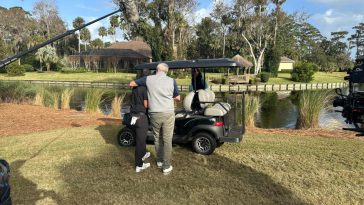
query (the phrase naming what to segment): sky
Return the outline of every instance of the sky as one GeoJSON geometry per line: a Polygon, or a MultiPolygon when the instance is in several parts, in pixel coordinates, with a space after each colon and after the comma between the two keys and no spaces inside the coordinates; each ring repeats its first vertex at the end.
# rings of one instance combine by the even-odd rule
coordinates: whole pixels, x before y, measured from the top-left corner
{"type": "MultiPolygon", "coordinates": [[[[309,22],[320,30],[324,36],[329,37],[331,32],[343,30],[352,31],[352,27],[353,27],[364,21],[364,0],[286,0],[286,2],[283,6],[283,10],[288,13],[301,12],[303,11],[309,15],[309,22]]],[[[88,22],[107,14],[117,9],[116,5],[112,3],[112,0],[55,0],[61,17],[71,29],[73,20],[78,16],[83,17],[87,23],[88,22]]],[[[196,21],[211,14],[213,0],[198,0],[198,7],[194,13],[196,21]]],[[[0,6],[8,8],[15,6],[20,6],[28,11],[32,11],[33,5],[38,0],[0,0],[0,6]]],[[[108,19],[95,23],[87,28],[91,29],[92,39],[99,38],[97,30],[102,25],[108,27],[108,19]]],[[[117,38],[119,41],[123,40],[122,32],[118,29],[117,34],[117,38]]]]}

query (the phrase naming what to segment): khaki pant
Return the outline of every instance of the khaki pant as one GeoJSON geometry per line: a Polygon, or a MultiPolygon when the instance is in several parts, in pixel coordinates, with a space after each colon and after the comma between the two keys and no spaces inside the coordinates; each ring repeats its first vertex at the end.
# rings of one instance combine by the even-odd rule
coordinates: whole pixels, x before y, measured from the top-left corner
{"type": "Polygon", "coordinates": [[[163,169],[165,169],[169,168],[171,164],[172,152],[172,141],[175,122],[175,114],[174,112],[171,112],[167,113],[149,113],[150,117],[150,121],[152,128],[153,134],[155,141],[155,148],[157,155],[157,162],[163,162],[163,169]]]}

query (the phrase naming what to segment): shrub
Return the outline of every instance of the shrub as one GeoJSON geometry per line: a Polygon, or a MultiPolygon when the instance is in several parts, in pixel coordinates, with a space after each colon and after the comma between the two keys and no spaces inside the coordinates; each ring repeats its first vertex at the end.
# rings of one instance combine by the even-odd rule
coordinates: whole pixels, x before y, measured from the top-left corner
{"type": "Polygon", "coordinates": [[[28,72],[33,72],[34,71],[34,67],[30,64],[24,64],[22,65],[25,71],[28,72]]]}
{"type": "Polygon", "coordinates": [[[298,63],[295,65],[293,70],[291,74],[292,80],[296,82],[303,82],[307,83],[313,80],[313,76],[315,72],[314,70],[316,69],[315,64],[311,63],[303,62],[305,63],[298,63]]]}
{"type": "Polygon", "coordinates": [[[249,80],[249,84],[256,84],[257,83],[257,79],[255,77],[251,77],[249,80]]]}
{"type": "Polygon", "coordinates": [[[20,65],[16,62],[11,63],[10,65],[6,66],[6,71],[8,76],[21,76],[25,75],[25,71],[24,67],[20,65]]]}
{"type": "Polygon", "coordinates": [[[265,72],[261,72],[263,73],[260,73],[260,76],[261,82],[265,83],[269,81],[270,75],[270,73],[265,72]]]}
{"type": "Polygon", "coordinates": [[[36,91],[35,86],[31,86],[27,84],[20,82],[1,82],[0,80],[0,101],[5,102],[15,102],[19,103],[26,102],[30,102],[32,98],[33,99],[36,94],[36,91]]]}

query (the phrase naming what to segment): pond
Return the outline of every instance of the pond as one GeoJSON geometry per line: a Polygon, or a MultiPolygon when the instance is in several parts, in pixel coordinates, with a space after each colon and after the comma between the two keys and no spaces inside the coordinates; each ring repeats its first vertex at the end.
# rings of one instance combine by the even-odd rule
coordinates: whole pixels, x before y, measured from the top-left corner
{"type": "MultiPolygon", "coordinates": [[[[298,115],[297,102],[298,104],[298,95],[300,91],[294,91],[290,92],[273,92],[265,93],[263,92],[259,93],[261,104],[260,112],[255,114],[255,126],[262,128],[295,128],[298,115]]],[[[346,124],[340,112],[334,112],[339,108],[335,108],[331,105],[330,105],[321,111],[319,119],[319,124],[321,128],[337,129],[341,129],[344,127],[353,127],[346,124]]],[[[130,90],[119,90],[109,89],[103,96],[100,106],[100,110],[105,114],[111,114],[111,103],[115,95],[125,95],[122,110],[123,113],[128,112],[129,108],[130,90]]],[[[241,110],[242,109],[241,102],[241,95],[237,94],[230,94],[216,93],[218,101],[228,101],[233,107],[230,117],[230,122],[235,122],[240,125],[242,119],[241,110]]],[[[76,89],[71,101],[71,108],[81,111],[85,109],[85,103],[84,101],[87,89],[76,89]]],[[[178,103],[177,107],[182,107],[182,103],[178,103]]],[[[183,97],[186,94],[182,94],[183,97]]]]}

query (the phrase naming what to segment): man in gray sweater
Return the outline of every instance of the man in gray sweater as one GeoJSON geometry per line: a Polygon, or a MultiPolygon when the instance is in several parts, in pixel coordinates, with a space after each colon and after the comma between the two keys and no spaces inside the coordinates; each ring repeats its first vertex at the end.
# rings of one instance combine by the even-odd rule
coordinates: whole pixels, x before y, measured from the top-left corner
{"type": "Polygon", "coordinates": [[[157,155],[157,164],[158,168],[162,168],[164,174],[169,174],[173,168],[171,164],[172,152],[172,140],[175,121],[174,104],[174,100],[180,100],[180,97],[177,85],[175,80],[167,76],[168,69],[168,65],[164,63],[157,64],[157,74],[141,78],[135,81],[130,82],[129,86],[133,87],[138,86],[146,86],[148,93],[148,111],[155,141],[155,147],[157,155]]]}

